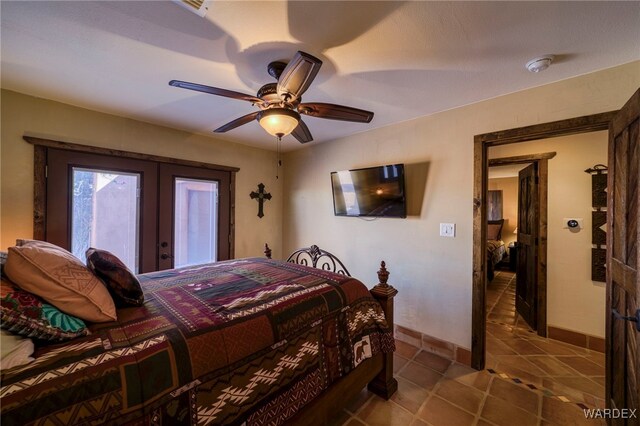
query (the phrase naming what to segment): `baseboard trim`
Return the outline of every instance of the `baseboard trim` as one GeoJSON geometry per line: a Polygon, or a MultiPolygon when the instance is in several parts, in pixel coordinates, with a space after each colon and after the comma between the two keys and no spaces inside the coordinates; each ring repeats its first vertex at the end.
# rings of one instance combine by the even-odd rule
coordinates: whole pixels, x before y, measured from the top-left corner
{"type": "Polygon", "coordinates": [[[574,331],[552,326],[548,326],[548,338],[560,341],[584,348],[603,353],[605,352],[605,339],[589,335],[574,331]]]}
{"type": "Polygon", "coordinates": [[[435,353],[443,357],[460,363],[471,367],[471,353],[470,349],[462,347],[450,342],[439,339],[399,325],[395,325],[395,338],[406,343],[430,352],[435,353]]]}

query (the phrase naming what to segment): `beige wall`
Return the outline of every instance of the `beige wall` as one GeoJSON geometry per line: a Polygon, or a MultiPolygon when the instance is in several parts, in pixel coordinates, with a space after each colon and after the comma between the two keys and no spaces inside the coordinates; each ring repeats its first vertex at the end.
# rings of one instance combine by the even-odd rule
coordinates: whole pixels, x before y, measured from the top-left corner
{"type": "Polygon", "coordinates": [[[391,274],[389,282],[398,288],[397,305],[397,323],[429,335],[471,348],[472,260],[473,137],[478,134],[619,109],[640,85],[640,61],[614,68],[515,93],[463,107],[322,144],[313,145],[285,156],[284,247],[286,251],[314,243],[335,253],[343,260],[353,275],[372,285],[377,282],[376,272],[380,259],[386,260],[391,274]],[[415,172],[407,184],[407,196],[414,212],[406,219],[379,219],[371,221],[333,215],[330,176],[331,171],[393,163],[427,163],[427,167],[415,172]],[[455,222],[457,226],[455,238],[438,237],[440,222],[455,222]]]}
{"type": "Polygon", "coordinates": [[[489,149],[489,158],[506,157],[546,152],[557,152],[556,156],[549,161],[548,217],[547,288],[547,321],[549,326],[554,326],[604,338],[605,330],[605,283],[591,281],[591,225],[592,199],[591,176],[583,171],[597,164],[607,164],[608,132],[603,131],[494,147],[489,149]],[[584,227],[576,233],[562,227],[566,224],[562,218],[583,218],[584,227]]]}
{"type": "Polygon", "coordinates": [[[281,252],[282,224],[282,182],[276,180],[274,170],[275,154],[271,152],[142,122],[3,90],[1,94],[1,148],[0,243],[3,250],[14,243],[16,238],[32,237],[33,228],[33,146],[22,140],[24,134],[51,139],[163,156],[239,167],[236,184],[236,257],[261,256],[265,241],[269,242],[278,256],[281,252]],[[257,202],[248,196],[251,191],[256,190],[261,181],[274,197],[265,203],[265,216],[261,219],[257,217],[257,202]]]}
{"type": "Polygon", "coordinates": [[[501,190],[503,198],[503,217],[505,220],[502,231],[502,239],[505,243],[506,246],[517,239],[514,231],[517,226],[518,178],[516,177],[506,177],[504,178],[500,178],[488,179],[489,190],[501,190]]]}

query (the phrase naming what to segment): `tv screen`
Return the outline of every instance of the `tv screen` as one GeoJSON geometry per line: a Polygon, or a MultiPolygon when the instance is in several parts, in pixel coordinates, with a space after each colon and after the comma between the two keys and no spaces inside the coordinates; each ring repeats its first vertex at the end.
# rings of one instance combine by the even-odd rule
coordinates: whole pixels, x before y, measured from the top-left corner
{"type": "Polygon", "coordinates": [[[335,216],[366,216],[406,218],[406,209],[404,187],[404,164],[397,164],[368,168],[335,172],[331,173],[334,207],[335,216]]]}

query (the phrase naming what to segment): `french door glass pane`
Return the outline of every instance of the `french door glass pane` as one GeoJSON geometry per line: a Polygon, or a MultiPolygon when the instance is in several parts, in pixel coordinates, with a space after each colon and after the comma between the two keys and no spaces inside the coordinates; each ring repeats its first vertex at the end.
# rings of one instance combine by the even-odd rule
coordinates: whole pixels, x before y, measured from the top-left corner
{"type": "Polygon", "coordinates": [[[87,248],[92,247],[108,250],[122,260],[127,267],[137,274],[139,261],[138,262],[139,223],[140,209],[138,191],[140,180],[139,174],[117,172],[113,171],[78,168],[73,168],[72,190],[71,250],[75,256],[84,261],[87,248]]]}
{"type": "Polygon", "coordinates": [[[175,178],[174,232],[174,268],[178,267],[210,262],[217,260],[218,189],[218,182],[214,181],[180,178],[175,178]]]}

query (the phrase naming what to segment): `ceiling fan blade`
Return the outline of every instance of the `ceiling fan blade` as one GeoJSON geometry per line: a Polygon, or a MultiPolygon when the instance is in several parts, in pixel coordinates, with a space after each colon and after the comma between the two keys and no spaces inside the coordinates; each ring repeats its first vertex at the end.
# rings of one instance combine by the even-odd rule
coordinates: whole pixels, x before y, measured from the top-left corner
{"type": "Polygon", "coordinates": [[[372,112],[355,108],[346,106],[324,103],[300,103],[297,110],[302,114],[308,115],[313,117],[344,121],[368,123],[373,119],[374,113],[372,112]]]}
{"type": "Polygon", "coordinates": [[[168,84],[172,86],[191,90],[226,97],[235,99],[248,101],[254,103],[263,103],[262,99],[258,98],[254,96],[238,92],[204,85],[176,80],[171,80],[168,84]]]}
{"type": "Polygon", "coordinates": [[[260,111],[255,112],[251,113],[236,119],[214,130],[215,133],[223,133],[248,123],[256,118],[260,111]]]}
{"type": "Polygon", "coordinates": [[[291,101],[299,98],[309,87],[316,76],[322,64],[321,60],[305,52],[298,51],[282,72],[277,84],[277,91],[279,96],[286,101],[291,101]]]}
{"type": "Polygon", "coordinates": [[[301,120],[299,120],[298,125],[291,134],[301,143],[305,143],[313,141],[313,138],[308,128],[305,123],[301,120]]]}

